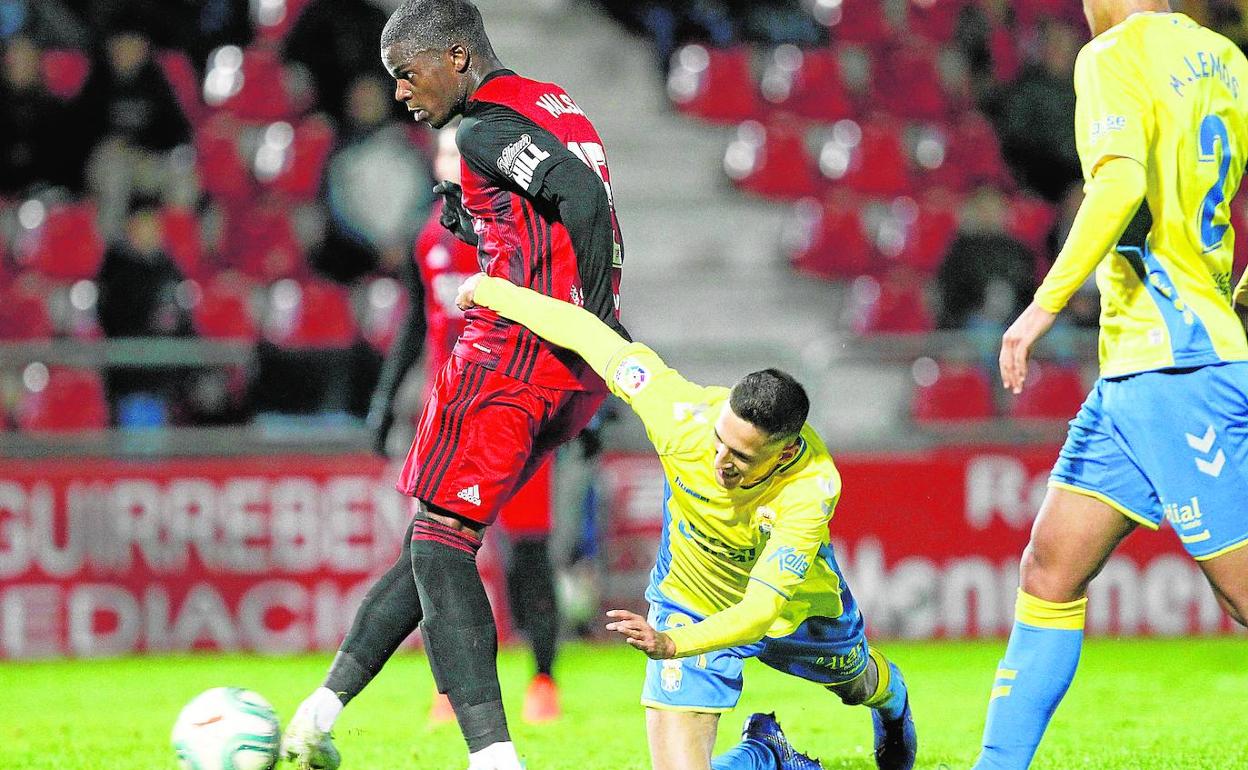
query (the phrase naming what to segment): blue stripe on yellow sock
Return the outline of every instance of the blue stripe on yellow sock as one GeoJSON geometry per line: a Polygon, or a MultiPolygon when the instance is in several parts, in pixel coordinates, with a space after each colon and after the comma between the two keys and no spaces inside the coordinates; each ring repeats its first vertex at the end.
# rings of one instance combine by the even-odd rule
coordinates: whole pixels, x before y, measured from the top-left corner
{"type": "Polygon", "coordinates": [[[974,770],[1024,770],[1029,766],[1051,718],[1073,679],[1080,656],[1087,599],[1064,603],[1048,602],[1020,591],[1016,608],[1016,617],[1005,655],[998,668],[991,693],[980,758],[974,770]]]}

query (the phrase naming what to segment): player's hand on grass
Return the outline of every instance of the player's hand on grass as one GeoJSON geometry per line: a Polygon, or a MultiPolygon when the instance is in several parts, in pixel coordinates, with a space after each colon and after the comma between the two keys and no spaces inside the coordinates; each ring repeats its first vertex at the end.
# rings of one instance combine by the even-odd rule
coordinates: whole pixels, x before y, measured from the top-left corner
{"type": "Polygon", "coordinates": [[[1004,333],[999,359],[1000,371],[1004,387],[1016,394],[1020,393],[1027,375],[1028,359],[1033,346],[1052,326],[1057,316],[1032,302],[1004,333]]]}
{"type": "Polygon", "coordinates": [[[462,241],[474,246],[478,245],[478,237],[475,230],[473,219],[463,206],[461,186],[453,182],[443,181],[433,187],[433,192],[443,197],[444,203],[439,221],[441,225],[462,241]]]}
{"type": "Polygon", "coordinates": [[[627,643],[643,652],[651,659],[661,660],[675,657],[675,645],[667,634],[655,630],[644,617],[625,610],[612,610],[607,612],[607,616],[615,620],[606,626],[607,630],[614,631],[625,637],[627,643]]]}
{"type": "Polygon", "coordinates": [[[468,277],[460,286],[457,292],[455,303],[460,310],[465,311],[477,306],[475,302],[475,292],[481,280],[487,277],[485,273],[479,272],[468,277]]]}

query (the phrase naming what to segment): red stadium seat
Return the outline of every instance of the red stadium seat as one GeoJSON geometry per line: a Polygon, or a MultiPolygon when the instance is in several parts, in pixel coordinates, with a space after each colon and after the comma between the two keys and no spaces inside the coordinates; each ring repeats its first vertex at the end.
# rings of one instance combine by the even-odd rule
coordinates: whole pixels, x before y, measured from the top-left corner
{"type": "Polygon", "coordinates": [[[254,341],[258,338],[257,326],[251,307],[252,284],[240,274],[224,273],[209,281],[203,288],[192,310],[192,320],[197,334],[207,339],[234,339],[254,341]]]}
{"type": "Polygon", "coordinates": [[[951,40],[956,30],[959,15],[964,7],[970,4],[971,0],[910,0],[907,6],[908,14],[907,18],[909,31],[935,43],[944,44],[951,40]]]}
{"type": "Polygon", "coordinates": [[[44,298],[36,292],[15,283],[0,293],[0,340],[9,341],[34,341],[51,339],[54,334],[54,327],[44,298]]]}
{"type": "Polygon", "coordinates": [[[156,54],[155,58],[172,90],[184,115],[194,125],[198,125],[207,115],[207,108],[202,99],[198,74],[189,57],[183,52],[171,50],[162,50],[156,54]]]}
{"type": "Polygon", "coordinates": [[[161,210],[160,218],[163,235],[163,246],[186,278],[200,277],[203,257],[203,247],[200,229],[200,221],[193,210],[170,206],[161,210]]]}
{"type": "MultiPolygon", "coordinates": [[[[26,385],[15,409],[16,424],[19,430],[30,433],[43,432],[62,432],[105,429],[108,425],[109,419],[103,384],[97,372],[89,370],[53,367],[38,374],[28,374],[24,378],[26,385]]],[[[39,363],[30,367],[42,367],[39,363]]]]}
{"type": "Polygon", "coordinates": [[[934,327],[933,318],[926,305],[923,283],[906,271],[901,271],[880,281],[864,275],[853,282],[847,311],[849,327],[859,334],[908,334],[930,332],[934,327]]]}
{"type": "Polygon", "coordinates": [[[220,252],[225,264],[240,270],[248,276],[267,282],[287,277],[298,277],[306,274],[307,268],[302,247],[287,209],[278,199],[264,196],[251,206],[226,209],[220,252]]]}
{"type": "Polygon", "coordinates": [[[945,164],[961,175],[961,184],[954,189],[966,190],[982,184],[1005,190],[1013,189],[1015,184],[1001,153],[999,140],[991,123],[978,112],[968,110],[953,126],[947,151],[945,164]]]}
{"type": "Polygon", "coordinates": [[[900,127],[897,123],[885,117],[877,115],[861,125],[846,120],[835,125],[819,150],[819,167],[823,176],[830,182],[847,185],[851,189],[866,196],[889,197],[907,194],[913,190],[913,184],[900,127]]]}
{"type": "Polygon", "coordinates": [[[992,386],[986,373],[977,367],[965,364],[939,364],[935,379],[921,383],[916,387],[912,403],[912,417],[921,424],[940,424],[974,422],[988,420],[994,417],[995,411],[992,386]]]}
{"type": "Polygon", "coordinates": [[[59,280],[94,279],[101,264],[105,248],[105,243],[97,228],[95,206],[88,203],[54,206],[47,209],[43,221],[32,230],[19,236],[18,260],[23,266],[37,271],[46,277],[59,280]]]}
{"type": "Polygon", "coordinates": [[[738,188],[761,197],[784,200],[794,200],[817,193],[819,182],[807,150],[803,126],[789,121],[778,122],[765,126],[755,121],[748,121],[739,127],[736,138],[730,143],[725,155],[725,171],[738,188]]]}
{"type": "Polygon", "coordinates": [[[958,199],[952,195],[935,191],[925,196],[915,209],[913,220],[906,229],[905,242],[898,256],[900,262],[926,275],[934,274],[943,260],[958,229],[958,199]]]}
{"type": "Polygon", "coordinates": [[[1069,420],[1074,417],[1087,395],[1088,390],[1077,367],[1046,363],[1032,362],[1022,393],[1013,399],[1008,411],[1010,416],[1020,419],[1047,420],[1069,420]]]}
{"type": "Polygon", "coordinates": [[[837,191],[823,204],[811,199],[797,203],[795,213],[800,221],[799,230],[801,234],[790,255],[792,265],[802,272],[826,279],[843,279],[871,272],[876,263],[860,217],[860,201],[848,191],[837,191]]]}
{"type": "Polygon", "coordinates": [[[241,120],[265,122],[291,119],[296,111],[286,87],[285,67],[276,51],[261,47],[251,47],[242,52],[240,65],[233,68],[235,53],[228,57],[214,55],[206,81],[205,98],[211,107],[228,112],[241,120]],[[227,80],[233,85],[225,86],[227,80]]]}
{"type": "Polygon", "coordinates": [[[346,288],[328,282],[311,280],[302,282],[286,279],[272,285],[264,331],[265,337],[280,347],[302,349],[340,349],[350,347],[357,337],[357,327],[346,288]]]}
{"type": "Polygon", "coordinates": [[[1234,248],[1232,278],[1232,289],[1234,289],[1234,283],[1248,268],[1248,201],[1238,196],[1231,206],[1231,223],[1236,237],[1234,248]]]}
{"type": "Polygon", "coordinates": [[[60,99],[69,100],[77,96],[90,73],[91,63],[87,55],[81,51],[70,49],[53,49],[44,51],[41,57],[41,68],[44,82],[49,92],[60,99]]]}
{"type": "Polygon", "coordinates": [[[297,200],[311,200],[319,194],[324,169],[334,145],[334,130],[325,120],[311,119],[301,123],[294,129],[289,158],[281,170],[269,183],[273,189],[297,200]]]}
{"type": "Polygon", "coordinates": [[[840,71],[839,59],[836,51],[829,49],[800,49],[793,45],[781,45],[772,52],[760,80],[760,90],[765,101],[775,108],[815,121],[832,121],[853,116],[857,111],[840,71]]]}
{"type": "Polygon", "coordinates": [[[712,122],[735,123],[760,116],[760,104],[754,90],[750,49],[744,46],[728,49],[716,49],[694,44],[682,47],[673,54],[667,85],[669,97],[680,112],[712,122]]]}
{"type": "Polygon", "coordinates": [[[254,182],[242,159],[238,145],[238,135],[242,129],[239,123],[230,116],[222,114],[211,118],[196,133],[197,164],[201,185],[207,194],[223,203],[245,205],[254,197],[256,190],[254,182]]]}
{"type": "Polygon", "coordinates": [[[880,44],[888,40],[893,33],[889,25],[882,3],[878,0],[850,0],[840,4],[839,8],[832,17],[827,20],[832,35],[835,40],[869,45],[880,44]]]}
{"type": "Polygon", "coordinates": [[[950,103],[937,62],[938,49],[913,39],[904,45],[876,49],[873,72],[877,73],[871,89],[871,101],[873,106],[897,117],[922,120],[944,120],[950,112],[950,103]]]}
{"type": "Polygon", "coordinates": [[[1048,238],[1056,220],[1056,210],[1052,205],[1041,199],[1026,195],[1017,195],[1010,200],[1006,218],[1006,226],[1009,233],[1029,248],[1038,256],[1049,258],[1048,238]]]}

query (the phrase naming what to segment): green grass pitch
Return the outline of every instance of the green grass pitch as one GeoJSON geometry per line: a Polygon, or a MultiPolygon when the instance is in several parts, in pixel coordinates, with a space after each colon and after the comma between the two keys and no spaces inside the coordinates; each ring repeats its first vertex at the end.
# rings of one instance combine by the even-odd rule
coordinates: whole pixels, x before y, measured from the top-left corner
{"type": "MultiPolygon", "coordinates": [[[[272,701],[285,721],[303,695],[319,682],[330,655],[273,658],[201,655],[113,660],[0,664],[0,743],[5,755],[4,767],[31,770],[172,770],[176,765],[167,739],[176,713],[193,695],[212,686],[235,685],[256,689],[272,701]]],[[[1099,770],[1247,770],[1245,729],[1248,725],[1248,639],[1243,638],[1089,642],[1076,681],[1056,716],[1033,767],[1041,770],[1092,768],[1099,770]]],[[[556,672],[563,687],[565,718],[552,725],[533,727],[518,723],[519,702],[531,663],[522,649],[505,650],[500,665],[515,740],[531,770],[642,770],[648,766],[642,711],[637,702],[644,658],[624,645],[596,646],[578,644],[565,647],[556,672]]],[[[397,656],[372,686],[345,711],[336,731],[346,770],[462,769],[467,765],[464,746],[454,725],[430,729],[424,723],[433,685],[421,655],[397,656]]],[[[980,643],[892,643],[881,646],[907,673],[922,748],[918,768],[968,769],[977,752],[986,699],[1003,642],[980,643]]],[[[869,770],[871,730],[866,710],[847,707],[819,688],[749,662],[742,704],[721,721],[719,749],[732,745],[744,717],[755,710],[775,710],[796,747],[821,757],[829,770],[869,770]]]]}

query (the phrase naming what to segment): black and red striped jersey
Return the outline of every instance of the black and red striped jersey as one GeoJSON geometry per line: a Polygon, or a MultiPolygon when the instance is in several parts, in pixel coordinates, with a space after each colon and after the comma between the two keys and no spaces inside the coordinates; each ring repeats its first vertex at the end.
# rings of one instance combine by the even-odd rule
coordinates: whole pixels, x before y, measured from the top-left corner
{"type": "MultiPolygon", "coordinates": [[[[619,330],[619,289],[623,255],[622,240],[612,198],[606,154],[596,128],[561,87],[521,77],[506,69],[489,75],[468,100],[456,138],[461,154],[463,205],[472,217],[478,240],[478,261],[483,272],[583,307],[619,330]],[[596,174],[596,181],[582,171],[556,170],[564,163],[584,164],[596,174]],[[592,208],[588,216],[571,215],[583,201],[592,208]],[[593,212],[605,191],[605,205],[593,212]]],[[[531,332],[485,308],[474,308],[466,313],[466,326],[455,347],[454,354],[517,379],[556,389],[599,389],[602,383],[577,355],[546,343],[531,332]]]]}

